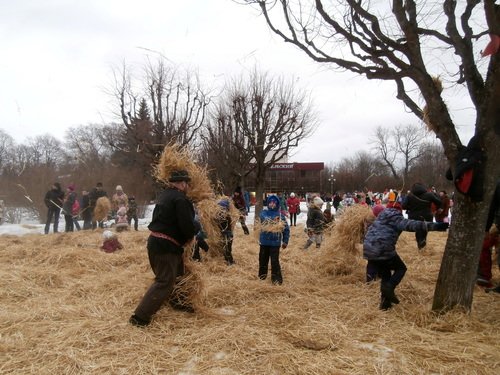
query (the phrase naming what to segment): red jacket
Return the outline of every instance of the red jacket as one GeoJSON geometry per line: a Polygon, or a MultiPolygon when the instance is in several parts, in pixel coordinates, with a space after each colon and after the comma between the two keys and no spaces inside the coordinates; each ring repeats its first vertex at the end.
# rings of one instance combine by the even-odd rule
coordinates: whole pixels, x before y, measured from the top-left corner
{"type": "Polygon", "coordinates": [[[286,202],[288,207],[288,211],[290,214],[294,214],[298,213],[300,205],[300,199],[296,197],[289,197],[286,202]]]}

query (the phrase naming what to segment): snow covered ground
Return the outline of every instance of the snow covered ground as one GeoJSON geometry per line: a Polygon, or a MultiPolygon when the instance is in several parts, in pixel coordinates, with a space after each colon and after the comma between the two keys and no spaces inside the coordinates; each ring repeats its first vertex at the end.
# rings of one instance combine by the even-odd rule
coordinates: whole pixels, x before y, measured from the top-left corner
{"type": "MultiPolygon", "coordinates": [[[[43,234],[44,230],[45,224],[40,224],[32,220],[26,219],[19,224],[13,224],[5,223],[0,226],[0,235],[16,235],[21,236],[27,234],[43,234]]],[[[139,230],[147,230],[147,226],[151,220],[154,205],[150,205],[146,210],[145,216],[146,217],[139,219],[139,230]]],[[[305,224],[307,217],[307,206],[305,202],[301,202],[301,212],[297,219],[297,224],[305,224]]],[[[254,220],[254,207],[252,207],[246,221],[248,226],[251,227],[254,220]]],[[[59,221],[59,231],[64,231],[64,218],[62,215],[59,221]]],[[[53,226],[51,223],[50,233],[52,233],[53,226]]],[[[83,227],[83,221],[79,221],[81,227],[83,227]]]]}

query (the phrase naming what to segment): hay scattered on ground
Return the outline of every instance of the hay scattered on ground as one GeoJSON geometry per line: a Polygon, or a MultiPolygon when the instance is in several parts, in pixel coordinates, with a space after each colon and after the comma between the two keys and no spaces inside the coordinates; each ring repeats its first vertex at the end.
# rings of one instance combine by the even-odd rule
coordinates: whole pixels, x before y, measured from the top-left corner
{"type": "MultiPolygon", "coordinates": [[[[429,232],[427,246],[422,253],[417,250],[413,233],[403,233],[398,244],[398,252],[409,268],[396,292],[402,302],[386,313],[378,310],[379,283],[364,284],[365,263],[359,254],[350,253],[357,265],[350,274],[333,276],[318,269],[324,255],[329,251],[333,237],[326,237],[320,250],[301,251],[305,238],[303,226],[292,227],[289,247],[281,252],[284,285],[275,287],[270,280],[258,280],[258,242],[236,229],[233,254],[237,264],[229,267],[219,260],[205,257],[202,263],[193,265],[204,284],[200,312],[193,314],[176,311],[165,305],[147,329],[137,329],[126,322],[153,279],[146,252],[147,231],[118,233],[118,238],[125,248],[120,252],[108,254],[99,250],[102,240],[102,230],[44,235],[0,236],[0,277],[2,284],[0,291],[0,349],[2,353],[1,374],[161,374],[431,374],[496,374],[500,372],[498,345],[500,341],[500,296],[476,287],[472,313],[466,314],[456,311],[441,316],[430,313],[432,297],[447,233],[429,232]]],[[[494,268],[494,282],[500,282],[500,273],[494,268]]]]}
{"type": "Polygon", "coordinates": [[[94,216],[94,220],[98,221],[102,221],[106,219],[107,219],[111,206],[110,200],[106,197],[101,197],[97,199],[93,214],[94,216]]]}

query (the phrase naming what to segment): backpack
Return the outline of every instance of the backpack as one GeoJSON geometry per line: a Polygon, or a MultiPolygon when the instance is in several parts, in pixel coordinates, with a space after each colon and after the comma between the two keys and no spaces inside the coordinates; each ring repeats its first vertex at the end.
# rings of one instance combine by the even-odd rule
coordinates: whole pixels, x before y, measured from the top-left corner
{"type": "Polygon", "coordinates": [[[458,152],[453,179],[454,184],[458,192],[470,197],[473,202],[478,202],[482,201],[484,192],[483,190],[484,170],[484,165],[486,161],[486,156],[482,148],[480,147],[479,142],[475,135],[470,141],[466,148],[464,145],[458,152]]]}
{"type": "Polygon", "coordinates": [[[72,206],[72,214],[73,216],[77,216],[79,214],[80,208],[80,204],[78,199],[75,199],[75,200],[72,206]]]}

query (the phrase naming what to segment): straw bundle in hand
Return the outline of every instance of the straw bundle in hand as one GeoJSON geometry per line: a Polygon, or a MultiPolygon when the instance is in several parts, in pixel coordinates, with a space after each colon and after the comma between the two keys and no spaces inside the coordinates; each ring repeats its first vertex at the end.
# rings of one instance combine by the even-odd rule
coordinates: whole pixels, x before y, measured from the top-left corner
{"type": "Polygon", "coordinates": [[[111,208],[111,204],[109,199],[106,197],[99,197],[96,202],[96,206],[93,213],[94,217],[94,220],[98,221],[102,221],[106,219],[111,208]]]}
{"type": "Polygon", "coordinates": [[[208,177],[208,173],[206,169],[196,164],[191,153],[187,147],[181,147],[176,144],[165,146],[158,162],[154,169],[154,177],[158,180],[167,183],[172,172],[179,170],[186,170],[191,178],[190,187],[187,192],[187,196],[194,202],[196,202],[213,197],[213,190],[208,177]]]}

